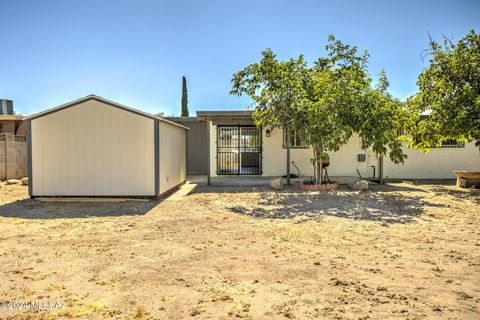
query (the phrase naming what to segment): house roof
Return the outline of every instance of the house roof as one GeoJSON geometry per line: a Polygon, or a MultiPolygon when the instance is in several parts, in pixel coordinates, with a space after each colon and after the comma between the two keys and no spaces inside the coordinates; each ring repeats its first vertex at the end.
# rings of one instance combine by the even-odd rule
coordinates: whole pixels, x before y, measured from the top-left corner
{"type": "Polygon", "coordinates": [[[187,117],[183,116],[179,117],[171,116],[165,116],[164,119],[176,122],[184,123],[191,122],[195,122],[206,121],[202,118],[198,117],[187,117]]]}
{"type": "Polygon", "coordinates": [[[243,117],[248,116],[246,117],[251,117],[253,113],[253,110],[224,110],[222,111],[197,111],[197,117],[243,117]]]}
{"type": "Polygon", "coordinates": [[[189,130],[189,128],[163,118],[157,117],[148,113],[120,104],[102,97],[91,94],[77,100],[52,108],[46,110],[29,116],[24,119],[31,120],[39,118],[62,110],[82,103],[91,100],[95,100],[117,108],[143,116],[155,120],[157,120],[189,130]]]}

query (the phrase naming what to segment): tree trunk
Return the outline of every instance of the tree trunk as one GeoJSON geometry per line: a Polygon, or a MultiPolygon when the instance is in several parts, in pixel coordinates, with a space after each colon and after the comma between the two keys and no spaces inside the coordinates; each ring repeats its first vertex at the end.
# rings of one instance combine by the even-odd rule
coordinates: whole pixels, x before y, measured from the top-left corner
{"type": "Polygon", "coordinates": [[[286,159],[287,157],[287,164],[286,162],[287,168],[287,185],[290,185],[290,131],[288,127],[287,126],[285,130],[286,132],[286,149],[287,154],[286,159]]]}
{"type": "Polygon", "coordinates": [[[384,184],[383,172],[384,167],[383,166],[384,162],[384,158],[382,157],[383,156],[379,157],[379,176],[380,184],[384,184]]]}
{"type": "Polygon", "coordinates": [[[315,183],[320,184],[322,183],[322,169],[323,165],[322,160],[321,158],[320,161],[318,161],[322,154],[318,146],[313,146],[314,159],[316,159],[314,167],[315,175],[315,183]]]}
{"type": "Polygon", "coordinates": [[[321,151],[318,153],[320,154],[319,169],[319,177],[318,184],[322,184],[322,180],[323,176],[322,178],[323,170],[323,160],[322,156],[323,152],[321,151]]]}

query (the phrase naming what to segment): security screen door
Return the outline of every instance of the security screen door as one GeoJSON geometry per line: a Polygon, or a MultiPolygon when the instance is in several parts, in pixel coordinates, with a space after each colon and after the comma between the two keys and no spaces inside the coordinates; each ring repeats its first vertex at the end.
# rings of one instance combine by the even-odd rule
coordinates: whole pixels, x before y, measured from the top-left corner
{"type": "Polygon", "coordinates": [[[262,173],[261,166],[262,159],[261,148],[261,129],[254,126],[236,126],[217,126],[217,175],[259,175],[262,173]]]}

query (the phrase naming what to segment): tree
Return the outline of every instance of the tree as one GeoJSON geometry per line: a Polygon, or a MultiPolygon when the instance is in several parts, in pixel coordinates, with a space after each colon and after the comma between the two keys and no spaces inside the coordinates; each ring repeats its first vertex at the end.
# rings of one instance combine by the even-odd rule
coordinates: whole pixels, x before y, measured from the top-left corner
{"type": "Polygon", "coordinates": [[[326,47],[327,55],[317,60],[313,67],[309,69],[308,76],[304,82],[306,91],[305,107],[299,113],[303,123],[300,127],[300,131],[306,139],[308,145],[312,147],[313,155],[312,162],[314,169],[316,183],[322,183],[323,161],[329,158],[329,153],[337,151],[348,142],[355,131],[356,117],[355,108],[361,101],[362,94],[368,88],[370,81],[366,68],[368,57],[366,51],[361,55],[357,55],[357,48],[342,43],[331,35],[326,47]]]}
{"type": "Polygon", "coordinates": [[[417,115],[410,129],[412,136],[412,146],[425,150],[432,146],[439,146],[444,140],[455,140],[459,142],[467,142],[476,141],[476,146],[480,148],[480,34],[472,30],[455,44],[446,37],[441,45],[431,39],[428,52],[430,57],[428,67],[423,70],[419,76],[417,82],[419,90],[416,94],[408,99],[408,107],[417,115]],[[428,113],[428,117],[419,117],[423,113],[428,113]]]}
{"type": "Polygon", "coordinates": [[[182,98],[181,102],[182,106],[181,116],[183,117],[187,117],[189,116],[188,105],[188,97],[186,79],[184,75],[182,78],[182,98]]]}
{"type": "MultiPolygon", "coordinates": [[[[393,97],[388,91],[389,83],[385,72],[383,69],[380,74],[378,83],[375,88],[368,87],[363,95],[362,102],[357,104],[355,108],[356,116],[356,122],[355,129],[360,136],[363,150],[371,148],[381,160],[383,163],[383,158],[388,155],[391,161],[396,164],[403,163],[407,156],[403,151],[403,142],[407,141],[403,128],[407,126],[411,118],[410,114],[407,110],[404,103],[393,97]]],[[[381,183],[383,181],[383,173],[381,169],[379,173],[381,183]]]]}
{"type": "Polygon", "coordinates": [[[322,173],[323,161],[329,159],[329,153],[337,151],[348,142],[354,132],[358,132],[365,139],[362,145],[366,148],[371,147],[380,155],[385,155],[389,149],[394,161],[402,162],[405,156],[401,151],[401,143],[397,135],[397,129],[403,117],[404,110],[401,104],[387,93],[388,83],[386,76],[382,73],[379,87],[375,89],[371,88],[371,79],[367,71],[368,53],[358,54],[357,48],[345,44],[329,35],[329,42],[326,47],[327,55],[317,60],[313,66],[308,67],[302,56],[280,63],[270,49],[262,52],[263,58],[259,63],[252,64],[234,75],[232,94],[246,94],[251,97],[255,104],[254,118],[257,125],[267,127],[282,127],[295,130],[305,138],[306,143],[313,151],[312,163],[314,167],[316,183],[322,183],[322,173]]]}
{"type": "MultiPolygon", "coordinates": [[[[302,74],[306,67],[304,60],[302,56],[285,62],[278,61],[275,55],[270,49],[262,51],[262,58],[260,62],[252,64],[233,75],[231,94],[239,95],[246,94],[253,100],[255,107],[253,118],[256,125],[268,128],[286,128],[288,135],[288,130],[293,130],[297,128],[295,115],[300,106],[303,102],[304,89],[302,83],[302,74]]],[[[289,142],[287,138],[287,183],[290,183],[289,142]]]]}

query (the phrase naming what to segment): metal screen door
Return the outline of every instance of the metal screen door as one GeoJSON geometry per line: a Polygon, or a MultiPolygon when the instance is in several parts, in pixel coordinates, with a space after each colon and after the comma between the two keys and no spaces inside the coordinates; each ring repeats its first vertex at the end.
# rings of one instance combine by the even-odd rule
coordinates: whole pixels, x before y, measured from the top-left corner
{"type": "Polygon", "coordinates": [[[262,161],[261,146],[261,129],[254,126],[217,126],[217,175],[260,175],[262,172],[261,159],[262,161]]]}

